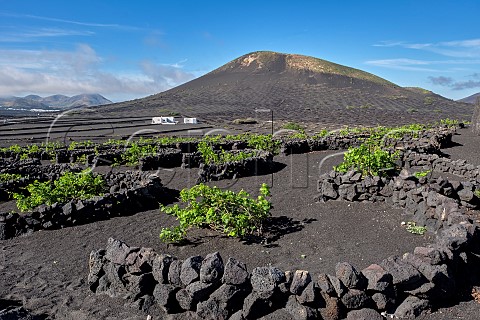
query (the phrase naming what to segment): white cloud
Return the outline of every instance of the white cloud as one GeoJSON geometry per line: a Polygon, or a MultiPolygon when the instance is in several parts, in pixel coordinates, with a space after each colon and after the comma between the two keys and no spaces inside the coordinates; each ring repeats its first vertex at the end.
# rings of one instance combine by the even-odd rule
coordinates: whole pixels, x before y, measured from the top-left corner
{"type": "Polygon", "coordinates": [[[471,40],[461,40],[457,41],[441,42],[440,45],[445,46],[452,47],[456,47],[479,48],[480,46],[480,39],[473,39],[471,40]]]}
{"type": "Polygon", "coordinates": [[[0,42],[9,42],[13,43],[24,42],[29,42],[41,40],[47,38],[59,37],[76,36],[91,36],[95,34],[93,31],[76,30],[60,28],[36,28],[38,29],[26,28],[0,27],[0,42]]]}
{"type": "Polygon", "coordinates": [[[366,64],[373,65],[379,67],[401,70],[416,71],[421,71],[436,72],[441,70],[439,70],[423,67],[420,66],[425,66],[431,64],[427,61],[402,58],[397,59],[392,59],[370,60],[365,62],[366,64]]]}
{"type": "Polygon", "coordinates": [[[433,52],[445,56],[461,58],[476,58],[480,57],[480,39],[465,39],[463,40],[446,41],[434,43],[410,43],[403,41],[383,41],[373,45],[380,47],[401,47],[411,49],[427,51],[433,52]]]}
{"type": "Polygon", "coordinates": [[[171,87],[176,85],[176,84],[185,82],[190,80],[194,78],[193,74],[184,72],[178,64],[168,65],[156,64],[150,61],[143,61],[141,64],[141,68],[146,75],[158,83],[163,83],[171,87]]]}
{"type": "MultiPolygon", "coordinates": [[[[421,60],[405,58],[398,58],[396,59],[390,59],[370,60],[365,62],[366,64],[373,65],[379,67],[402,70],[418,71],[441,72],[439,71],[448,72],[448,70],[442,70],[434,69],[421,66],[444,65],[471,65],[480,64],[480,60],[471,60],[467,59],[457,60],[421,60]]],[[[450,70],[454,71],[454,67],[450,70]]]]}
{"type": "Polygon", "coordinates": [[[123,100],[141,97],[159,92],[193,79],[195,75],[184,70],[182,66],[178,64],[173,65],[159,64],[149,61],[140,62],[139,69],[129,74],[121,74],[113,72],[107,72],[102,70],[103,59],[89,46],[84,44],[79,46],[73,51],[25,50],[10,50],[6,49],[0,50],[0,96],[33,94],[46,95],[57,93],[71,95],[82,93],[99,93],[113,100],[123,100]]]}
{"type": "Polygon", "coordinates": [[[39,20],[69,24],[94,27],[120,28],[135,28],[135,27],[119,25],[120,24],[107,24],[103,23],[87,22],[72,20],[63,19],[50,17],[33,15],[27,14],[20,14],[4,12],[0,12],[0,16],[16,18],[30,19],[39,20]]]}

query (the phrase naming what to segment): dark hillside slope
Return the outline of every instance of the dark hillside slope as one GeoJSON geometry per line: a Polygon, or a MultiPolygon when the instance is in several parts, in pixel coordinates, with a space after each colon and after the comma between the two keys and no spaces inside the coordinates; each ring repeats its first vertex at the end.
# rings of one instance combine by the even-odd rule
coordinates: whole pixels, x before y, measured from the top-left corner
{"type": "Polygon", "coordinates": [[[480,99],[480,92],[475,94],[474,94],[459,100],[458,101],[462,102],[469,103],[473,104],[476,103],[477,99],[480,99]]]}
{"type": "Polygon", "coordinates": [[[366,125],[430,121],[448,117],[462,119],[471,119],[472,106],[450,100],[423,89],[403,88],[372,74],[316,58],[299,55],[270,52],[254,52],[238,58],[201,77],[167,91],[144,98],[101,107],[102,112],[130,115],[155,116],[169,113],[193,116],[218,124],[226,123],[238,118],[255,117],[255,108],[272,108],[276,120],[321,123],[327,125],[366,125]]]}

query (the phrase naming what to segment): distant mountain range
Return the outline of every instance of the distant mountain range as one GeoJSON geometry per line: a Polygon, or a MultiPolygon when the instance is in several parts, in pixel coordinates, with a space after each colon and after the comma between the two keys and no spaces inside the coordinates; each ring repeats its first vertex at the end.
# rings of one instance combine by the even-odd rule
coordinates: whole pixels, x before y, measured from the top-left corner
{"type": "Polygon", "coordinates": [[[268,119],[267,115],[259,113],[259,109],[271,111],[276,121],[295,121],[301,123],[320,123],[337,127],[343,125],[375,125],[390,122],[398,123],[429,122],[445,118],[470,119],[473,112],[472,105],[451,100],[425,89],[403,87],[370,73],[313,57],[295,54],[288,54],[266,51],[258,51],[241,56],[207,74],[164,92],[140,99],[101,106],[97,110],[106,116],[159,116],[173,114],[196,117],[213,124],[226,124],[238,119],[261,117],[268,119]]]}
{"type": "Polygon", "coordinates": [[[54,95],[43,97],[36,95],[30,95],[23,97],[0,97],[0,106],[11,109],[26,110],[43,110],[47,111],[58,110],[63,110],[80,107],[94,106],[112,103],[112,102],[99,94],[81,94],[70,97],[63,95],[54,95]]]}
{"type": "Polygon", "coordinates": [[[477,99],[480,99],[480,92],[475,94],[474,94],[465,98],[464,98],[457,101],[468,103],[472,103],[472,104],[476,103],[477,99]]]}

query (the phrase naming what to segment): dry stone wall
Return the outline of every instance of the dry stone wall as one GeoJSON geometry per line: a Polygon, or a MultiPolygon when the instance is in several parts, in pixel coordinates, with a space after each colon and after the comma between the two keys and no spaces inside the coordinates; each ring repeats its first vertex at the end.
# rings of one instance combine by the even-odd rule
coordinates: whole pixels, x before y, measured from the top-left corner
{"type": "MultiPolygon", "coordinates": [[[[385,144],[396,150],[410,150],[414,152],[427,153],[437,153],[443,148],[451,144],[453,135],[456,129],[452,128],[437,128],[439,129],[419,132],[413,132],[409,135],[407,134],[401,139],[387,136],[379,138],[384,140],[385,144]]],[[[327,150],[342,150],[361,145],[369,135],[365,134],[360,135],[356,134],[349,134],[344,136],[336,135],[328,135],[322,138],[314,139],[296,139],[282,140],[280,152],[285,155],[307,153],[307,152],[327,150]]]]}
{"type": "Polygon", "coordinates": [[[57,229],[107,219],[111,217],[123,215],[130,215],[140,211],[155,208],[165,198],[164,189],[160,179],[147,173],[132,171],[117,173],[110,172],[104,177],[109,189],[105,194],[86,200],[72,200],[65,203],[55,203],[51,205],[40,205],[31,212],[24,213],[6,212],[0,212],[0,240],[2,240],[43,229],[57,229]]]}
{"type": "Polygon", "coordinates": [[[347,262],[337,263],[335,275],[321,274],[312,274],[305,270],[283,271],[273,266],[257,267],[249,272],[245,264],[233,258],[228,258],[225,262],[217,251],[204,257],[193,256],[183,260],[164,254],[159,254],[150,248],[131,247],[121,241],[110,238],[105,249],[94,251],[90,254],[88,284],[94,293],[126,298],[133,306],[146,311],[155,304],[167,313],[183,313],[192,319],[257,319],[276,310],[283,309],[295,319],[383,319],[382,313],[393,314],[399,318],[413,318],[429,310],[432,306],[447,301],[463,286],[478,276],[480,245],[480,235],[478,227],[468,222],[462,221],[442,230],[437,236],[435,243],[425,247],[416,247],[413,251],[402,256],[391,256],[360,271],[347,262]]]}
{"type": "Polygon", "coordinates": [[[425,169],[429,169],[434,171],[453,174],[472,182],[480,183],[480,166],[475,166],[462,159],[454,160],[435,154],[420,154],[422,153],[408,151],[403,156],[403,166],[407,168],[418,167],[422,167],[425,169]]]}
{"type": "Polygon", "coordinates": [[[347,201],[384,201],[396,208],[404,208],[406,214],[412,216],[413,221],[422,226],[426,227],[428,231],[434,232],[462,221],[469,221],[465,213],[469,209],[480,209],[480,200],[477,192],[480,188],[480,184],[475,184],[468,181],[461,182],[457,181],[450,181],[445,178],[429,179],[425,177],[417,178],[409,169],[403,169],[398,176],[392,177],[367,176],[363,177],[361,173],[356,171],[350,171],[346,173],[340,173],[335,171],[322,175],[318,181],[317,188],[319,194],[315,197],[316,201],[342,200],[347,201]]]}
{"type": "Polygon", "coordinates": [[[249,158],[240,161],[236,161],[217,164],[207,164],[201,163],[199,167],[197,183],[227,179],[239,178],[248,176],[264,174],[272,172],[274,167],[273,156],[270,152],[264,151],[256,151],[255,155],[249,158]]]}

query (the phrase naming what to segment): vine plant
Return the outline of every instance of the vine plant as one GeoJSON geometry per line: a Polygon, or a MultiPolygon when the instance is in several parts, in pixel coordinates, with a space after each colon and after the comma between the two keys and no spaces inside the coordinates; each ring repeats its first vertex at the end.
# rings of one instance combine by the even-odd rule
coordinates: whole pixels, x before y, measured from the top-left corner
{"type": "Polygon", "coordinates": [[[167,242],[176,242],[181,241],[185,237],[188,230],[192,227],[207,227],[211,229],[216,230],[232,237],[241,237],[261,230],[262,222],[270,215],[271,203],[267,198],[271,195],[268,185],[262,184],[260,191],[260,195],[256,199],[252,199],[246,191],[242,190],[237,193],[230,190],[223,191],[216,186],[212,187],[203,184],[199,184],[189,189],[183,189],[180,193],[180,198],[182,202],[187,203],[186,208],[180,208],[178,204],[170,207],[161,206],[161,211],[176,217],[180,225],[170,228],[163,228],[160,234],[160,240],[167,242]]]}
{"type": "Polygon", "coordinates": [[[29,194],[17,193],[13,193],[13,198],[16,200],[17,208],[23,212],[28,211],[42,204],[51,205],[56,202],[63,203],[73,199],[88,199],[101,194],[104,189],[105,183],[101,175],[95,175],[87,169],[79,173],[67,172],[63,173],[58,180],[41,182],[37,180],[25,187],[29,194]]]}

